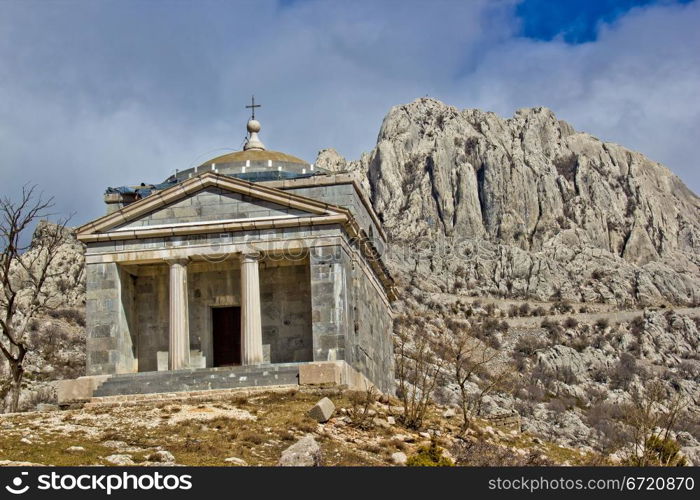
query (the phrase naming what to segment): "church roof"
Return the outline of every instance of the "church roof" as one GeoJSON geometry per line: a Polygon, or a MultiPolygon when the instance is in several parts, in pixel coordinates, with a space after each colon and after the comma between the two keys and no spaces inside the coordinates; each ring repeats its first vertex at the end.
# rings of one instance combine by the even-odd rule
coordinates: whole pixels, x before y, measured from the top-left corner
{"type": "Polygon", "coordinates": [[[307,162],[299,158],[282,152],[265,150],[250,149],[248,150],[238,151],[219,156],[202,163],[199,167],[210,165],[213,163],[218,165],[228,163],[245,163],[246,161],[255,162],[266,162],[270,159],[273,163],[278,162],[295,163],[301,165],[309,165],[307,162]]]}

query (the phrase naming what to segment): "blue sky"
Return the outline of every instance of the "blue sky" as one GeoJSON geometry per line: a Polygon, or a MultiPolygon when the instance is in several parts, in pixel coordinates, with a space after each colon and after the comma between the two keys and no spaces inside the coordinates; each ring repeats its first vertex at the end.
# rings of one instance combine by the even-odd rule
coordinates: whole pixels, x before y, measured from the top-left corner
{"type": "Polygon", "coordinates": [[[522,0],[417,1],[261,0],[254,1],[0,0],[0,178],[3,194],[32,181],[56,197],[58,211],[77,211],[76,224],[103,214],[102,196],[105,186],[160,181],[172,172],[241,146],[248,112],[244,107],[253,92],[261,104],[262,139],[269,146],[313,161],[319,149],[333,147],[350,160],[373,148],[381,121],[391,107],[428,95],[460,108],[482,108],[509,117],[520,107],[547,106],[577,129],[640,151],[672,168],[696,192],[700,191],[696,154],[700,125],[700,1],[522,0]]]}
{"type": "Polygon", "coordinates": [[[634,8],[645,7],[663,4],[687,4],[692,0],[663,1],[658,0],[524,0],[516,6],[516,15],[522,24],[520,34],[525,37],[538,40],[549,41],[559,38],[568,43],[575,44],[596,41],[599,27],[603,24],[614,22],[634,8]]]}

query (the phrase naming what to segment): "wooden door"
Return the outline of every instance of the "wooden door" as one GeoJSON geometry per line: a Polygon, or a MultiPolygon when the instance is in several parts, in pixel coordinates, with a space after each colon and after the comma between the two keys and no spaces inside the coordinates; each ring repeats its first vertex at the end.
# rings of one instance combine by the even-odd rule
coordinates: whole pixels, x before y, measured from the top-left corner
{"type": "Polygon", "coordinates": [[[241,314],[240,307],[221,307],[212,309],[213,341],[213,350],[214,366],[228,366],[241,364],[241,314]]]}

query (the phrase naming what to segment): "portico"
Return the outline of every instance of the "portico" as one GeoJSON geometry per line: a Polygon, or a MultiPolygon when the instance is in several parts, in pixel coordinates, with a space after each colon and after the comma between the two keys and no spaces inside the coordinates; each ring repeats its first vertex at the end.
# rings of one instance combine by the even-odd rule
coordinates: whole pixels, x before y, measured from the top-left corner
{"type": "MultiPolygon", "coordinates": [[[[251,365],[263,363],[263,348],[259,275],[258,262],[261,254],[255,253],[240,253],[239,257],[240,263],[240,297],[241,339],[240,344],[242,348],[240,357],[243,365],[251,365]]],[[[190,367],[190,340],[187,269],[190,259],[173,259],[167,261],[169,268],[169,326],[168,369],[176,370],[190,367]]]]}

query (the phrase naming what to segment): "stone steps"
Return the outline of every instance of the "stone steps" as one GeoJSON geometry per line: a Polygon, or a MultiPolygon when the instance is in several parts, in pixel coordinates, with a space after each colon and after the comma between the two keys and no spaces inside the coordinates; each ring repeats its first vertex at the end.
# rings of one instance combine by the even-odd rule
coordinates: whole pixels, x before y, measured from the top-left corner
{"type": "Polygon", "coordinates": [[[288,385],[298,385],[299,364],[294,363],[287,364],[276,364],[218,368],[193,369],[172,371],[150,372],[114,375],[108,379],[94,391],[93,396],[98,397],[140,394],[171,393],[252,387],[288,385]]]}
{"type": "Polygon", "coordinates": [[[286,392],[292,390],[296,390],[300,387],[294,383],[290,385],[262,386],[258,387],[235,388],[211,390],[202,390],[182,392],[138,394],[93,397],[81,407],[86,408],[103,408],[133,406],[147,406],[157,403],[186,403],[193,404],[199,402],[207,402],[230,399],[239,396],[248,397],[261,392],[286,392]]]}

